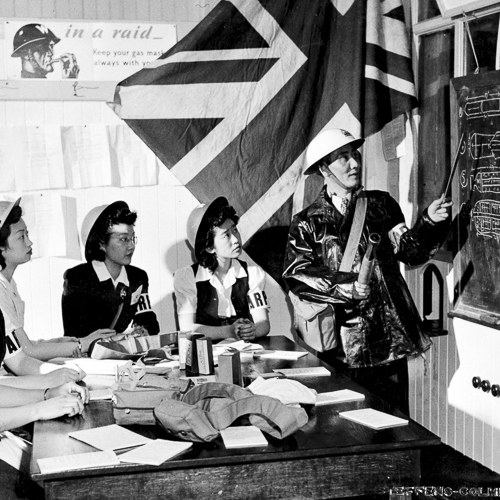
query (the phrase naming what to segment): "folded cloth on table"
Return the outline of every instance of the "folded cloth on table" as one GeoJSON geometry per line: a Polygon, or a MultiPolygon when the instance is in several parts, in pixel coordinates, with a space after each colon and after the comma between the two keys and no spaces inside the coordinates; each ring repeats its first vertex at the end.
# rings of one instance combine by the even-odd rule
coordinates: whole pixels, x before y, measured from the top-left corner
{"type": "Polygon", "coordinates": [[[263,395],[278,399],[284,404],[309,404],[314,405],[316,402],[316,391],[307,387],[303,384],[295,380],[278,378],[266,379],[259,376],[246,388],[254,394],[263,395]]]}
{"type": "Polygon", "coordinates": [[[180,401],[175,400],[163,401],[155,408],[154,413],[158,423],[166,430],[181,439],[190,441],[209,442],[217,438],[222,430],[228,427],[239,417],[247,416],[251,424],[278,439],[282,439],[292,434],[308,422],[308,416],[303,408],[294,408],[284,405],[277,399],[265,396],[256,395],[234,384],[216,383],[208,383],[197,385],[183,396],[180,401]]]}

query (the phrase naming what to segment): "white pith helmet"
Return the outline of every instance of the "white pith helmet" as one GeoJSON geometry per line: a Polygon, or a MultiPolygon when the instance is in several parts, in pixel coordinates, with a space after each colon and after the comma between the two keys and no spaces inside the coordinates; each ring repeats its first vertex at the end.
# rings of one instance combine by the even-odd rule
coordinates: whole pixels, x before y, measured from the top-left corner
{"type": "Polygon", "coordinates": [[[317,172],[317,164],[319,160],[338,149],[348,144],[352,144],[354,149],[358,149],[366,140],[360,138],[356,139],[351,133],[343,129],[338,128],[321,131],[310,143],[306,152],[306,169],[303,174],[307,175],[312,174],[317,172]]]}
{"type": "Polygon", "coordinates": [[[0,201],[0,229],[2,228],[5,222],[13,208],[19,205],[21,200],[21,197],[16,200],[11,202],[12,201],[0,201]]]}
{"type": "Polygon", "coordinates": [[[209,228],[208,219],[217,216],[223,206],[228,206],[229,204],[228,200],[224,197],[219,197],[210,203],[205,204],[201,204],[194,208],[190,214],[187,221],[187,234],[188,240],[193,249],[194,249],[196,258],[198,259],[205,243],[205,237],[209,228]]]}
{"type": "Polygon", "coordinates": [[[107,205],[98,206],[89,211],[82,222],[81,235],[81,239],[85,254],[85,259],[90,263],[89,250],[89,240],[92,238],[98,222],[112,214],[117,212],[121,209],[127,209],[129,208],[127,203],[120,200],[107,205]]]}

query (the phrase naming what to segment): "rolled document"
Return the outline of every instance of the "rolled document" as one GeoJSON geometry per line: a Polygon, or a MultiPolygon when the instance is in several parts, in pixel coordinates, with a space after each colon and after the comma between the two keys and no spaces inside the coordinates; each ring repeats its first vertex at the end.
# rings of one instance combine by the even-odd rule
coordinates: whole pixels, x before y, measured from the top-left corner
{"type": "Polygon", "coordinates": [[[358,278],[358,282],[364,285],[369,284],[373,270],[374,265],[376,256],[376,252],[377,248],[380,243],[381,239],[380,235],[377,233],[370,233],[368,240],[368,246],[362,262],[358,278]]]}

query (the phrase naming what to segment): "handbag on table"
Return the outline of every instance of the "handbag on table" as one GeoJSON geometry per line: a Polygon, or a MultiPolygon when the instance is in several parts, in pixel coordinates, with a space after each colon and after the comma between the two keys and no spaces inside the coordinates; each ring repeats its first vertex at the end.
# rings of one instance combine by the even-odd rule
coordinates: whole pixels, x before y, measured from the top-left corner
{"type": "Polygon", "coordinates": [[[153,412],[155,407],[159,405],[163,400],[178,400],[193,386],[192,381],[186,379],[170,378],[146,373],[145,368],[135,372],[130,362],[119,369],[118,380],[115,384],[112,399],[114,420],[117,424],[122,425],[140,424],[145,425],[155,425],[156,421],[153,412]]]}

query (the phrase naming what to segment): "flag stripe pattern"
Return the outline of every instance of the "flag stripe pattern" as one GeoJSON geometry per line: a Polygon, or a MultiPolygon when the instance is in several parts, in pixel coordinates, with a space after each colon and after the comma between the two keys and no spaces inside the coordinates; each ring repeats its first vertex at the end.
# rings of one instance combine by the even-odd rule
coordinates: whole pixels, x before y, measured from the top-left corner
{"type": "Polygon", "coordinates": [[[132,128],[201,203],[226,195],[241,217],[240,226],[247,253],[279,281],[281,273],[281,260],[290,218],[298,203],[307,203],[312,194],[307,191],[314,183],[304,182],[302,174],[305,150],[310,140],[326,127],[341,126],[356,134],[368,134],[377,131],[394,116],[410,109],[416,104],[410,65],[403,64],[408,58],[398,37],[406,36],[400,0],[307,0],[221,0],[207,16],[182,40],[156,61],[117,85],[112,107],[132,128]],[[376,32],[379,28],[392,30],[390,36],[381,36],[376,32]],[[376,22],[376,29],[367,29],[367,23],[376,22]],[[374,99],[381,91],[382,101],[374,99]]]}

